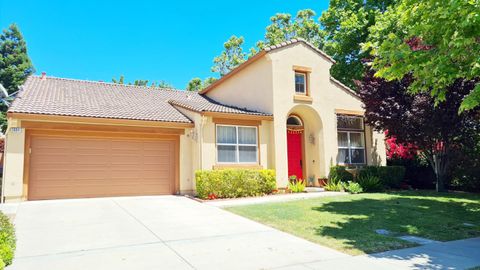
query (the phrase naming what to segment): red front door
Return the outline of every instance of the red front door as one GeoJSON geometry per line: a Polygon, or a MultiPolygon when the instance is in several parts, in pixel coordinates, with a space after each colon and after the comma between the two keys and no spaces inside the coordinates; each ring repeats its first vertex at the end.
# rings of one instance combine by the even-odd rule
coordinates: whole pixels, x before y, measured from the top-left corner
{"type": "Polygon", "coordinates": [[[298,179],[303,179],[302,143],[302,136],[303,134],[290,131],[287,131],[287,141],[288,163],[288,176],[296,175],[298,179]]]}

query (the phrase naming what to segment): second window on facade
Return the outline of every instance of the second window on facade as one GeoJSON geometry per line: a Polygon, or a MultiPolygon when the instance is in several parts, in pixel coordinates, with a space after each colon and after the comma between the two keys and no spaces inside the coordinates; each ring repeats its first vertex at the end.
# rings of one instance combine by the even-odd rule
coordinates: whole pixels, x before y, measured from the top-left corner
{"type": "Polygon", "coordinates": [[[365,135],[363,123],[363,118],[359,117],[346,116],[342,115],[337,116],[338,155],[337,159],[338,163],[343,165],[348,164],[365,164],[365,135]]]}
{"type": "Polygon", "coordinates": [[[258,163],[257,127],[240,126],[218,125],[216,126],[217,159],[218,163],[258,163]]]}

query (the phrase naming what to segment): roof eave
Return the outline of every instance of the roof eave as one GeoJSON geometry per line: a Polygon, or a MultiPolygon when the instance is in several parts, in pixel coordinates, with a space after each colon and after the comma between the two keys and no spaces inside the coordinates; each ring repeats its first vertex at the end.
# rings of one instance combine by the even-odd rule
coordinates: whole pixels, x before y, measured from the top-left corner
{"type": "Polygon", "coordinates": [[[262,57],[268,52],[263,50],[262,51],[258,53],[254,56],[250,58],[228,73],[204,89],[200,91],[199,90],[199,94],[205,94],[210,91],[223,82],[251,64],[262,57]]]}
{"type": "Polygon", "coordinates": [[[7,111],[7,117],[15,119],[33,121],[56,122],[68,123],[77,124],[90,124],[109,125],[132,126],[145,126],[152,127],[175,128],[189,128],[194,127],[194,122],[179,122],[171,121],[149,120],[130,119],[118,118],[95,117],[77,116],[63,115],[43,114],[33,113],[17,112],[7,111]]]}
{"type": "Polygon", "coordinates": [[[269,115],[250,114],[244,113],[235,113],[221,112],[217,112],[201,110],[197,110],[193,108],[177,103],[171,103],[172,106],[177,106],[183,109],[200,114],[200,115],[214,117],[222,118],[239,119],[258,120],[273,121],[273,116],[269,115]]]}

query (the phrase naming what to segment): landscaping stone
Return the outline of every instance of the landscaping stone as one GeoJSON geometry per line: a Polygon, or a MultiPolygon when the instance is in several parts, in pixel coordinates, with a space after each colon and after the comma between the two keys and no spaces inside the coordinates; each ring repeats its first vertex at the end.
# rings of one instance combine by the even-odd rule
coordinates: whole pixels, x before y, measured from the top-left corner
{"type": "Polygon", "coordinates": [[[389,235],[392,233],[388,230],[384,229],[379,229],[375,230],[376,233],[382,235],[389,235]]]}
{"type": "Polygon", "coordinates": [[[474,224],[465,222],[465,223],[462,224],[465,226],[470,227],[474,227],[475,225],[474,224]]]}
{"type": "Polygon", "coordinates": [[[422,245],[430,244],[435,243],[439,243],[441,242],[425,238],[414,236],[408,235],[404,235],[406,236],[399,236],[398,238],[403,240],[415,243],[422,245]]]}

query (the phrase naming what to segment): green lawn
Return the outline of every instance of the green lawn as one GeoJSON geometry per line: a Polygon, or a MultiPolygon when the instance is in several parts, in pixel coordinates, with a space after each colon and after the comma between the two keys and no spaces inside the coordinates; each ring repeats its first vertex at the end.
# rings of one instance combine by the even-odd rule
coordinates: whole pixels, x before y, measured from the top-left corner
{"type": "Polygon", "coordinates": [[[377,252],[414,246],[414,244],[398,239],[392,236],[383,236],[375,233],[375,229],[386,229],[398,235],[410,234],[440,241],[446,241],[480,236],[480,194],[440,194],[432,192],[416,192],[406,191],[401,192],[349,195],[278,203],[274,203],[227,208],[227,210],[284,231],[337,250],[354,255],[377,252]],[[463,223],[472,223],[474,227],[462,225],[463,223]]]}

